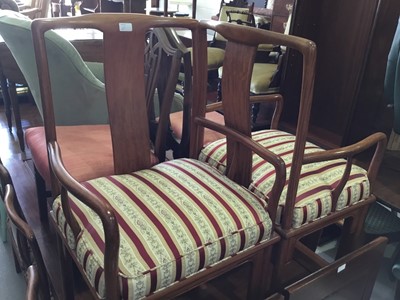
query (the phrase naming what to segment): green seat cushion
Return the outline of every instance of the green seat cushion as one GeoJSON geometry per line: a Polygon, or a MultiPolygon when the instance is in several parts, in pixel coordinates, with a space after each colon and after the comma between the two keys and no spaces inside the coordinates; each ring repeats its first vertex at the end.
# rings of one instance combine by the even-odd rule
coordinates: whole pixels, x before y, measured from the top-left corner
{"type": "Polygon", "coordinates": [[[267,93],[274,75],[277,71],[277,64],[261,63],[255,63],[253,67],[253,69],[250,87],[250,92],[254,94],[262,94],[267,93]]]}
{"type": "MultiPolygon", "coordinates": [[[[263,63],[254,63],[253,68],[250,86],[250,93],[255,94],[263,94],[267,93],[270,86],[272,80],[277,71],[277,64],[263,63]]],[[[223,71],[223,67],[220,67],[218,71],[219,75],[219,78],[222,78],[223,71]]]]}
{"type": "MultiPolygon", "coordinates": [[[[225,50],[215,47],[208,47],[207,50],[207,60],[208,70],[216,70],[223,65],[225,50]]],[[[189,48],[187,49],[191,51],[191,55],[192,53],[192,48],[189,48]]]]}

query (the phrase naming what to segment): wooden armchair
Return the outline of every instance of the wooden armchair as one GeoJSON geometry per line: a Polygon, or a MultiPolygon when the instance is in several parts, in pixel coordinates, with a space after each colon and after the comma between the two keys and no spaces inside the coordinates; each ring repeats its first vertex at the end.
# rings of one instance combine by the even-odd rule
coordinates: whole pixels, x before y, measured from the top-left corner
{"type": "Polygon", "coordinates": [[[16,270],[19,274],[22,271],[31,274],[31,267],[35,268],[36,294],[40,294],[40,299],[50,299],[50,290],[47,273],[39,247],[35,235],[30,226],[26,221],[21,209],[16,195],[14,189],[11,176],[0,160],[0,174],[1,188],[8,219],[8,229],[10,240],[11,240],[16,270]]]}
{"type": "MultiPolygon", "coordinates": [[[[222,79],[223,93],[222,103],[213,105],[213,109],[223,109],[226,124],[258,142],[260,147],[267,149],[285,161],[287,179],[279,203],[278,216],[276,220],[282,239],[276,252],[275,263],[278,268],[275,286],[279,287],[298,279],[307,271],[314,271],[324,264],[314,252],[310,242],[306,248],[303,243],[305,237],[317,236],[325,226],[344,220],[343,235],[340,245],[339,256],[346,252],[346,247],[351,249],[354,245],[357,237],[362,230],[363,222],[369,206],[375,199],[371,189],[381,161],[386,142],[386,136],[381,133],[376,133],[356,144],[336,149],[326,150],[306,141],[313,89],[316,48],[313,42],[295,37],[244,26],[231,27],[226,24],[215,22],[203,23],[204,28],[215,30],[228,39],[225,51],[224,70],[222,79]],[[298,122],[295,134],[272,128],[251,133],[251,116],[249,106],[255,98],[248,95],[255,54],[259,43],[269,43],[286,46],[295,49],[303,55],[302,86],[298,122]],[[377,145],[376,150],[366,170],[355,164],[355,155],[377,145]]],[[[225,148],[231,141],[223,139],[204,146],[202,142],[203,133],[198,124],[205,125],[212,130],[219,127],[203,117],[209,109],[206,104],[206,95],[204,94],[201,101],[193,102],[193,120],[191,134],[191,156],[201,151],[200,160],[208,163],[224,173],[228,171],[226,165],[234,162],[239,158],[225,148]]],[[[247,163],[247,167],[252,173],[248,187],[250,191],[267,200],[270,194],[270,181],[275,179],[274,172],[262,158],[254,155],[247,163]]],[[[276,96],[265,96],[265,99],[270,99],[276,96]]]]}
{"type": "MultiPolygon", "coordinates": [[[[51,119],[52,113],[51,83],[44,34],[47,30],[66,27],[79,28],[93,27],[103,32],[105,85],[110,121],[115,175],[97,178],[79,183],[68,173],[64,165],[54,126],[47,128],[49,159],[55,176],[53,184],[61,184],[61,192],[52,205],[52,220],[66,252],[64,267],[71,266],[67,259],[71,257],[80,270],[94,297],[107,299],[172,298],[247,263],[251,266],[249,293],[248,299],[260,299],[265,297],[271,268],[270,260],[271,246],[280,239],[273,231],[276,206],[274,199],[281,193],[284,181],[283,160],[271,156],[269,150],[259,149],[251,139],[226,127],[220,127],[222,131],[244,146],[250,147],[275,166],[277,176],[268,206],[252,193],[206,164],[192,158],[168,161],[152,166],[146,108],[144,65],[145,39],[146,32],[151,28],[164,27],[191,29],[194,40],[194,57],[193,92],[196,100],[206,88],[206,75],[202,69],[199,48],[206,50],[206,31],[200,31],[197,20],[178,18],[166,18],[134,14],[93,14],[79,17],[35,20],[32,25],[32,29],[46,123],[51,119]]],[[[244,164],[233,166],[232,171],[242,173],[240,169],[244,164]]],[[[70,293],[72,289],[69,284],[65,290],[70,293]]]]}
{"type": "MultiPolygon", "coordinates": [[[[76,180],[83,181],[102,176],[114,174],[114,166],[112,158],[112,145],[106,105],[104,84],[100,79],[104,80],[103,64],[97,63],[90,65],[85,63],[72,44],[52,31],[47,38],[49,40],[50,66],[52,77],[53,112],[51,120],[51,124],[56,126],[56,132],[59,144],[63,152],[63,158],[66,168],[76,180]],[[74,88],[65,88],[65,82],[70,82],[74,88]],[[65,71],[59,73],[60,68],[65,71]]],[[[149,122],[154,123],[156,117],[158,128],[152,125],[153,159],[161,161],[165,159],[165,135],[160,134],[166,127],[163,120],[166,118],[155,115],[154,101],[170,107],[174,104],[178,105],[170,86],[174,89],[178,74],[181,57],[179,50],[171,46],[165,34],[161,29],[149,33],[147,46],[144,56],[145,64],[147,111],[149,118],[149,122]],[[155,93],[156,87],[158,91],[156,98],[155,93]]],[[[0,30],[19,64],[26,78],[30,79],[28,83],[35,91],[35,98],[44,118],[45,112],[42,108],[42,96],[40,92],[32,41],[31,34],[31,20],[22,19],[17,16],[8,15],[0,18],[0,30]],[[24,51],[19,50],[24,46],[24,51]]],[[[47,220],[48,209],[46,200],[49,195],[45,188],[51,186],[51,176],[47,152],[46,142],[48,138],[46,126],[28,128],[25,135],[35,166],[35,174],[41,220],[47,220]]],[[[58,186],[53,185],[50,192],[53,196],[58,194],[58,186]]],[[[48,117],[44,125],[50,121],[48,117]]]]}

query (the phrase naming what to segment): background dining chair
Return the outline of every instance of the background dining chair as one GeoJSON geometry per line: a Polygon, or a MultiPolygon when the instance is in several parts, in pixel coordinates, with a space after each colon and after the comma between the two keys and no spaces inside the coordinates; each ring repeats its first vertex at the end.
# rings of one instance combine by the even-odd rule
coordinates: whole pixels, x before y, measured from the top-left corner
{"type": "Polygon", "coordinates": [[[34,265],[36,270],[38,283],[37,283],[40,296],[40,299],[50,299],[50,288],[47,273],[39,247],[35,236],[30,226],[26,221],[19,204],[13,185],[11,178],[8,172],[0,160],[0,176],[1,186],[4,197],[4,201],[8,219],[8,231],[11,242],[16,270],[18,273],[22,272],[30,272],[29,270],[30,266],[34,265]]]}
{"type": "MultiPolygon", "coordinates": [[[[168,127],[166,142],[166,148],[172,150],[172,155],[175,159],[189,156],[190,131],[191,113],[193,97],[192,64],[192,53],[184,44],[177,33],[174,29],[168,29],[166,32],[171,44],[178,49],[179,49],[182,54],[182,65],[180,71],[180,77],[182,84],[177,86],[176,91],[183,96],[182,110],[170,111],[167,106],[164,112],[164,116],[168,127]]],[[[217,132],[206,129],[207,134],[205,139],[206,143],[222,137],[224,136],[217,132]]],[[[208,117],[213,120],[223,124],[223,117],[217,112],[212,111],[208,117]]]]}
{"type": "MultiPolygon", "coordinates": [[[[250,87],[250,93],[253,95],[265,95],[279,92],[282,60],[283,56],[281,48],[279,45],[267,44],[260,44],[257,49],[257,52],[253,68],[250,87]]],[[[274,104],[264,104],[256,103],[252,105],[252,115],[253,129],[257,129],[268,127],[274,110],[274,104]],[[257,122],[258,114],[262,105],[264,114],[263,114],[261,122],[257,122]]],[[[245,26],[256,27],[256,23],[255,18],[251,10],[226,10],[227,22],[245,26]]],[[[218,87],[217,91],[219,100],[222,100],[222,90],[221,81],[223,69],[222,65],[218,70],[218,87]]]]}
{"type": "MultiPolygon", "coordinates": [[[[115,175],[97,178],[89,181],[78,183],[66,171],[62,162],[62,150],[58,147],[57,136],[53,134],[48,141],[49,157],[53,171],[62,187],[60,195],[54,202],[51,219],[66,249],[64,253],[73,257],[95,298],[120,299],[134,299],[150,296],[158,298],[173,298],[193,288],[243,265],[250,265],[248,299],[263,299],[269,286],[268,278],[272,271],[270,261],[271,247],[280,238],[271,232],[273,215],[276,208],[273,199],[279,195],[283,182],[283,167],[281,159],[271,160],[278,174],[273,194],[267,207],[250,192],[204,163],[200,163],[195,159],[170,160],[153,166],[149,153],[151,149],[146,108],[145,64],[144,60],[146,31],[155,27],[175,27],[191,29],[194,39],[194,52],[193,94],[196,99],[206,88],[205,56],[200,55],[200,48],[206,50],[206,31],[199,28],[198,21],[192,19],[155,17],[137,14],[92,14],[79,17],[34,21],[32,27],[44,107],[51,105],[51,78],[44,34],[49,29],[68,26],[78,28],[93,26],[104,32],[104,57],[105,83],[111,129],[115,175]]],[[[222,131],[237,141],[250,147],[254,145],[252,140],[223,127],[222,131]]],[[[270,161],[269,151],[261,150],[260,154],[270,161]]]]}
{"type": "MultiPolygon", "coordinates": [[[[55,122],[57,135],[63,150],[63,159],[68,169],[78,181],[113,174],[114,168],[112,157],[111,137],[108,124],[102,124],[108,122],[108,114],[106,110],[104,83],[97,78],[104,80],[102,65],[98,63],[86,64],[73,46],[67,41],[55,33],[50,31],[49,36],[50,43],[49,48],[55,118],[50,122],[55,122]],[[74,88],[64,88],[70,85],[74,88]]],[[[22,71],[27,70],[25,77],[30,76],[29,86],[35,91],[34,96],[41,111],[41,100],[37,77],[34,73],[36,69],[36,62],[34,57],[30,26],[31,20],[22,19],[17,16],[8,15],[0,18],[0,32],[7,31],[5,39],[20,66],[22,71]],[[19,46],[26,47],[24,51],[14,49],[19,46]]],[[[146,75],[148,84],[146,94],[149,103],[153,103],[154,91],[158,87],[158,101],[168,97],[173,97],[169,88],[161,85],[162,81],[175,80],[177,75],[170,70],[168,64],[172,65],[171,58],[181,61],[173,52],[176,51],[167,44],[167,38],[148,47],[146,75]],[[166,76],[161,77],[160,60],[170,59],[168,63],[163,60],[166,76]]],[[[47,200],[46,183],[50,187],[51,178],[48,161],[46,145],[47,135],[45,127],[36,127],[27,129],[25,135],[27,143],[31,151],[36,171],[35,175],[41,219],[47,220],[47,200]]],[[[157,129],[158,135],[154,140],[155,144],[154,151],[159,160],[163,160],[165,156],[163,152],[164,142],[155,142],[166,140],[157,129]]],[[[180,107],[175,98],[172,103],[165,100],[168,104],[180,107]]],[[[165,128],[164,121],[159,121],[161,128],[165,128]]],[[[52,185],[52,192],[57,191],[57,187],[52,185]]],[[[162,31],[156,34],[160,37],[162,31]]],[[[50,120],[44,119],[45,124],[50,120]]]]}
{"type": "MultiPolygon", "coordinates": [[[[280,81],[280,63],[276,64],[271,64],[255,63],[254,65],[249,93],[252,102],[254,106],[252,114],[253,124],[255,124],[258,113],[257,109],[261,101],[269,108],[268,116],[264,116],[268,123],[261,125],[265,127],[269,125],[273,128],[277,128],[279,118],[282,111],[282,96],[278,94],[280,81]]],[[[174,158],[186,157],[189,155],[190,133],[190,127],[192,108],[192,93],[191,86],[185,83],[191,83],[192,69],[191,59],[187,56],[184,56],[183,71],[182,69],[185,84],[183,90],[184,102],[182,111],[173,112],[169,116],[170,136],[169,141],[169,148],[172,150],[174,158]]],[[[214,103],[207,106],[206,118],[223,126],[224,120],[222,103],[214,103]]],[[[225,137],[222,134],[205,127],[204,136],[204,145],[225,137]]],[[[185,53],[189,51],[176,33],[175,31],[171,31],[172,39],[175,46],[181,49],[185,53]]]]}
{"type": "Polygon", "coordinates": [[[44,18],[49,16],[50,2],[50,0],[32,0],[29,6],[25,4],[23,6],[19,6],[19,12],[24,15],[30,18],[31,19],[40,18],[44,18]]]}
{"type": "MultiPolygon", "coordinates": [[[[375,178],[385,149],[386,137],[383,133],[376,133],[356,144],[337,149],[327,150],[306,141],[313,89],[316,49],[314,43],[291,36],[279,35],[273,32],[244,26],[236,26],[234,34],[248,36],[247,44],[238,44],[224,24],[218,23],[210,23],[208,28],[218,31],[228,40],[225,50],[224,69],[222,80],[223,91],[222,104],[226,124],[259,142],[260,147],[268,149],[284,160],[287,171],[287,181],[279,202],[279,212],[276,220],[282,239],[279,244],[276,257],[276,286],[281,287],[292,280],[297,280],[306,273],[314,271],[323,264],[319,256],[315,254],[311,243],[304,241],[305,237],[318,233],[325,227],[344,219],[343,233],[339,245],[338,256],[345,254],[356,247],[369,205],[376,199],[370,190],[375,178]],[[252,132],[251,124],[249,91],[254,61],[259,42],[287,46],[302,53],[303,59],[301,102],[295,134],[276,129],[268,129],[252,132]],[[354,156],[376,145],[376,150],[366,170],[355,164],[354,156]],[[243,103],[223,103],[240,94],[243,103]],[[229,37],[235,41],[229,44],[229,37]],[[253,36],[260,37],[257,41],[253,36]]],[[[247,188],[267,200],[269,196],[269,180],[274,180],[274,171],[258,155],[253,155],[252,160],[248,161],[248,168],[253,171],[247,188]]],[[[226,148],[227,140],[219,140],[205,146],[198,144],[192,148],[195,152],[201,150],[200,159],[225,173],[225,164],[236,159],[226,148]]],[[[200,111],[203,115],[206,110],[206,99],[193,103],[193,114],[196,122],[206,122],[195,117],[200,111]]],[[[191,137],[195,143],[200,140],[195,138],[200,132],[192,125],[191,137]]]]}
{"type": "MultiPolygon", "coordinates": [[[[224,55],[225,40],[218,34],[214,34],[213,40],[210,45],[207,49],[207,64],[209,72],[210,80],[217,77],[217,70],[222,66],[224,55]]],[[[247,1],[231,1],[228,3],[221,1],[220,9],[218,15],[218,20],[226,22],[228,21],[228,16],[226,12],[230,10],[249,12],[252,13],[254,7],[254,3],[248,5],[247,1]]],[[[237,14],[232,14],[233,18],[241,18],[237,14]]],[[[247,15],[242,18],[247,21],[248,17],[247,15]]],[[[189,52],[191,49],[189,46],[189,52]]]]}

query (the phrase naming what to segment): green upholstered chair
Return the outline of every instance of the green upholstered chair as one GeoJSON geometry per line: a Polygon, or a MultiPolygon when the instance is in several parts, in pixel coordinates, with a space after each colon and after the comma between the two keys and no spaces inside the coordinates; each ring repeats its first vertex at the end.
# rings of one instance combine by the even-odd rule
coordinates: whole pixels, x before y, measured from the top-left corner
{"type": "MultiPolygon", "coordinates": [[[[285,186],[279,200],[278,217],[275,221],[282,238],[276,253],[276,286],[280,287],[321,266],[319,256],[314,253],[312,243],[304,241],[303,237],[315,237],[323,228],[344,219],[344,227],[338,254],[342,255],[357,246],[357,237],[361,236],[363,223],[369,207],[376,199],[371,189],[381,162],[386,144],[386,136],[382,133],[376,133],[353,145],[345,147],[327,150],[317,145],[307,141],[309,120],[313,90],[316,53],[316,47],[313,42],[296,37],[245,26],[235,26],[235,30],[231,32],[223,23],[209,23],[209,28],[220,32],[228,41],[225,49],[224,70],[222,76],[222,89],[223,94],[221,106],[224,112],[225,123],[258,142],[259,146],[269,150],[285,161],[286,175],[285,186]],[[257,97],[249,95],[256,52],[260,43],[282,45],[302,53],[303,61],[302,80],[299,111],[295,108],[287,108],[298,112],[298,122],[294,133],[281,130],[276,122],[272,128],[252,132],[251,111],[249,107],[257,97]],[[354,156],[364,151],[373,151],[375,147],[375,152],[366,169],[356,164],[354,156]],[[243,43],[239,43],[235,35],[249,37],[243,43]]],[[[268,201],[270,184],[269,180],[275,180],[274,170],[270,169],[270,164],[254,153],[247,165],[251,172],[248,189],[268,201]]],[[[224,174],[230,170],[225,169],[226,163],[235,161],[238,157],[229,152],[229,139],[221,139],[207,145],[197,144],[193,151],[201,150],[200,160],[208,163],[224,174]]],[[[212,124],[203,116],[207,109],[207,102],[204,97],[202,101],[193,102],[193,118],[191,138],[201,134],[194,124],[212,124]],[[201,117],[196,117],[200,110],[201,117]]],[[[265,100],[276,96],[267,94],[265,100]]],[[[218,127],[214,124],[209,128],[213,129],[218,127]]],[[[289,66],[286,72],[291,72],[289,66]]],[[[197,143],[199,138],[192,141],[197,143]]]]}
{"type": "MultiPolygon", "coordinates": [[[[0,53],[0,70],[1,76],[0,82],[4,104],[6,111],[6,115],[9,127],[10,133],[12,132],[12,125],[11,112],[13,113],[17,135],[19,142],[21,151],[25,151],[24,139],[18,102],[17,95],[16,84],[23,84],[26,88],[27,84],[26,81],[9,50],[5,47],[2,47],[0,53]]],[[[13,0],[1,2],[1,10],[12,10],[28,16],[33,19],[36,16],[41,12],[41,7],[28,8],[24,5],[20,6],[13,0]]],[[[41,0],[33,2],[32,5],[38,4],[49,6],[49,0],[41,0]]]]}
{"type": "MultiPolygon", "coordinates": [[[[108,116],[106,106],[104,84],[96,77],[87,64],[83,60],[75,48],[66,40],[54,32],[50,32],[48,38],[50,42],[49,47],[54,54],[51,59],[53,87],[55,119],[61,139],[85,140],[89,136],[101,142],[107,141],[107,130],[108,116]],[[94,132],[85,131],[78,127],[66,130],[61,126],[72,125],[82,125],[89,126],[105,124],[101,127],[97,127],[94,132]],[[86,108],[91,108],[84,113],[86,108]]],[[[0,11],[0,33],[15,59],[27,82],[40,114],[43,118],[43,110],[31,33],[31,20],[20,14],[8,11],[0,11]]],[[[50,178],[45,139],[45,132],[43,127],[35,127],[26,129],[25,136],[26,143],[31,152],[35,168],[35,173],[39,204],[41,208],[41,218],[45,219],[47,215],[46,211],[46,183],[49,184],[50,178]]],[[[96,168],[102,172],[110,172],[112,168],[104,165],[103,169],[96,168]]],[[[103,161],[107,161],[107,155],[106,151],[100,153],[103,157],[103,161]]],[[[93,165],[93,161],[82,161],[87,165],[93,165]]]]}
{"type": "MultiPolygon", "coordinates": [[[[51,42],[49,46],[55,54],[50,63],[52,66],[52,77],[55,84],[52,91],[55,98],[54,108],[57,125],[90,124],[108,124],[108,119],[104,91],[104,84],[95,76],[74,47],[67,41],[54,32],[50,32],[48,37],[51,42]],[[89,106],[92,108],[86,113],[82,113],[83,109],[89,106]]],[[[15,58],[30,87],[32,94],[41,115],[43,115],[43,111],[40,91],[37,76],[37,70],[32,41],[31,30],[31,20],[17,13],[9,11],[1,11],[1,35],[15,58]]]]}
{"type": "MultiPolygon", "coordinates": [[[[194,42],[193,93],[195,100],[205,93],[207,82],[207,71],[199,52],[207,47],[206,32],[194,19],[156,17],[138,14],[93,14],[72,18],[60,18],[48,20],[34,20],[32,30],[39,67],[39,76],[44,103],[51,103],[51,78],[47,65],[49,50],[46,54],[44,32],[53,28],[68,26],[77,28],[92,26],[104,32],[104,57],[105,85],[109,111],[115,173],[111,176],[104,176],[79,183],[69,175],[62,161],[63,149],[59,148],[57,136],[53,135],[48,140],[49,157],[56,181],[62,185],[60,196],[53,203],[51,220],[55,223],[57,232],[63,243],[65,260],[71,255],[95,298],[118,299],[138,299],[148,296],[161,299],[173,298],[232,270],[246,265],[250,267],[247,299],[264,299],[269,286],[268,277],[272,273],[271,254],[272,247],[280,238],[273,233],[274,201],[270,200],[268,207],[241,186],[242,182],[236,182],[193,157],[179,160],[171,160],[154,165],[149,154],[151,148],[146,110],[146,89],[144,69],[145,37],[148,30],[155,27],[180,28],[192,30],[194,42]]],[[[223,126],[222,130],[242,145],[252,148],[254,144],[252,140],[223,126]]],[[[283,185],[282,178],[278,175],[271,200],[278,196],[283,185]]],[[[271,160],[280,175],[283,170],[282,160],[271,160]]],[[[181,58],[169,71],[179,71],[181,58]]],[[[232,171],[240,173],[243,163],[232,167],[232,171]]],[[[260,154],[269,160],[269,152],[262,150],[260,154]]],[[[71,266],[67,259],[64,267],[71,266]]],[[[176,82],[171,86],[174,92],[176,82]]],[[[70,285],[66,291],[73,291],[70,285]]],[[[67,300],[74,295],[66,295],[67,300]]]]}

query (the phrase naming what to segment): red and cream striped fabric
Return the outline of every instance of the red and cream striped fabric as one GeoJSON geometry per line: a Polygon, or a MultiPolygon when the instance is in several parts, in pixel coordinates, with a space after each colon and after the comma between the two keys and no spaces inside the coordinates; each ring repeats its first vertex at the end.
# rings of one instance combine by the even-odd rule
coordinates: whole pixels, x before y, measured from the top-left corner
{"type": "MultiPolygon", "coordinates": [[[[176,282],[239,252],[243,251],[270,238],[272,229],[272,222],[266,210],[266,203],[248,190],[236,184],[205,163],[189,159],[180,159],[159,164],[150,169],[126,175],[116,175],[87,181],[82,184],[102,201],[108,201],[115,210],[120,230],[120,246],[119,261],[121,294],[124,299],[138,299],[176,282]]],[[[52,213],[60,228],[68,238],[69,246],[76,251],[79,260],[100,296],[104,296],[103,252],[104,246],[103,229],[99,217],[85,205],[70,195],[70,201],[73,212],[81,226],[82,230],[76,242],[72,237],[69,226],[65,222],[60,199],[55,200],[52,213]]]]}
{"type": "MultiPolygon", "coordinates": [[[[296,200],[292,224],[295,229],[309,222],[316,220],[325,216],[331,211],[332,205],[332,190],[338,183],[344,171],[346,161],[341,159],[303,165],[296,200]]],[[[263,130],[253,133],[253,139],[258,142],[267,149],[280,156],[286,162],[287,178],[290,180],[289,176],[292,162],[292,157],[294,148],[295,136],[288,133],[277,130],[263,130]]],[[[335,210],[340,210],[369,196],[370,194],[370,187],[367,175],[367,171],[357,166],[353,165],[349,180],[340,196],[335,210]]],[[[273,166],[268,163],[257,155],[253,155],[252,180],[249,189],[263,199],[267,199],[275,179],[275,174],[273,166]]],[[[226,140],[222,139],[205,146],[200,155],[199,160],[206,162],[224,174],[226,166],[226,140]]],[[[280,223],[282,214],[285,204],[288,180],[279,201],[279,206],[277,216],[277,223],[280,223]]],[[[311,143],[307,143],[305,152],[308,153],[324,150],[319,147],[311,143]]]]}

